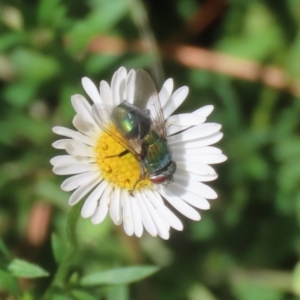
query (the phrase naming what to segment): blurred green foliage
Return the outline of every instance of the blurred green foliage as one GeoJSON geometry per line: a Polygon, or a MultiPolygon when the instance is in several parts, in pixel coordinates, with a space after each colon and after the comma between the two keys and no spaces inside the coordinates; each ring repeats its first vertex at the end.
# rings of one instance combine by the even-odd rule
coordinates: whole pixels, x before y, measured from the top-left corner
{"type": "MultiPolygon", "coordinates": [[[[120,300],[130,299],[211,300],[221,299],[254,300],[300,300],[300,135],[300,2],[296,0],[277,1],[197,0],[149,1],[145,2],[151,29],[161,46],[171,40],[223,53],[235,58],[247,59],[259,66],[273,65],[285,72],[287,82],[295,82],[295,88],[275,89],[260,82],[260,76],[253,82],[199,68],[185,67],[167,57],[162,61],[166,76],[174,78],[176,87],[188,85],[191,93],[180,111],[190,111],[207,104],[213,104],[216,108],[209,120],[223,124],[224,139],[218,144],[228,157],[228,162],[218,167],[219,179],[212,184],[219,194],[210,211],[203,212],[200,223],[184,219],[185,228],[183,232],[172,231],[170,241],[165,241],[145,235],[139,240],[125,235],[122,228],[116,228],[108,218],[99,226],[93,226],[89,220],[80,220],[77,226],[79,250],[72,254],[73,267],[71,274],[63,274],[68,282],[54,290],[51,299],[97,299],[120,300]],[[199,30],[183,36],[178,35],[193,17],[195,11],[202,10],[216,14],[214,18],[199,30]],[[161,271],[138,283],[128,284],[149,275],[157,270],[156,265],[161,271]],[[122,276],[128,279],[118,281],[122,276]]],[[[128,68],[149,67],[153,54],[122,50],[110,46],[111,52],[92,51],[91,44],[95,38],[103,36],[131,42],[142,37],[132,15],[132,2],[128,0],[90,0],[86,1],[52,0],[30,1],[2,0],[0,4],[0,146],[0,293],[0,299],[40,299],[52,280],[55,273],[70,255],[66,224],[74,225],[67,203],[68,195],[60,190],[61,179],[52,174],[49,159],[59,153],[50,147],[55,138],[50,129],[55,125],[71,126],[73,112],[70,102],[70,95],[83,92],[80,82],[81,77],[88,76],[96,82],[102,79],[109,80],[116,69],[123,64],[128,68]],[[49,215],[43,215],[47,224],[46,235],[37,245],[27,237],[35,207],[43,203],[49,215]]],[[[206,23],[209,14],[200,14],[206,23]]]]}

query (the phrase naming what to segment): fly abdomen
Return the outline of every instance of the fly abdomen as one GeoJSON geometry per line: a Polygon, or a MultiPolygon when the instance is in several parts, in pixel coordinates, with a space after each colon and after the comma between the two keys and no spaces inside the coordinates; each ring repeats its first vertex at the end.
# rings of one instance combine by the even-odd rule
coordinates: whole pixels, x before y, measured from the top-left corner
{"type": "Polygon", "coordinates": [[[144,138],[143,143],[145,148],[147,148],[146,154],[142,163],[149,173],[155,173],[169,165],[172,160],[171,152],[170,151],[166,141],[164,139],[157,135],[157,133],[153,131],[152,131],[144,138]]]}

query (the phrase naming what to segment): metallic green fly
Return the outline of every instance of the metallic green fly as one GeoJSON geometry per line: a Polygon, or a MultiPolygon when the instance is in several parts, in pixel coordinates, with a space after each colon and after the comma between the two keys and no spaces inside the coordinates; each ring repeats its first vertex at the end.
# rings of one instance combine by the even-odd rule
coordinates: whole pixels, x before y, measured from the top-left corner
{"type": "Polygon", "coordinates": [[[148,178],[153,184],[167,184],[172,181],[176,168],[176,164],[172,159],[172,155],[167,142],[165,123],[163,112],[156,88],[152,79],[146,71],[142,70],[137,70],[135,74],[133,103],[129,103],[126,99],[122,99],[122,102],[116,106],[109,105],[104,103],[94,104],[93,109],[93,114],[101,128],[123,146],[126,150],[119,155],[125,155],[128,151],[132,153],[140,163],[141,175],[139,181],[148,178]],[[120,135],[115,135],[115,128],[120,135]]]}

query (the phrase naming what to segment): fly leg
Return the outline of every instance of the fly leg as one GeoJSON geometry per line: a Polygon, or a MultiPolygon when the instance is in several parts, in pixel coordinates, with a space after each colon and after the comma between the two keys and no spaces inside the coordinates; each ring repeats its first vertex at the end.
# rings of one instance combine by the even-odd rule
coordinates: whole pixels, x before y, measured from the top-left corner
{"type": "Polygon", "coordinates": [[[146,178],[147,173],[141,163],[140,166],[140,174],[141,174],[139,178],[135,183],[132,189],[133,190],[129,190],[130,195],[133,196],[133,192],[138,183],[139,183],[146,178]]]}
{"type": "Polygon", "coordinates": [[[120,157],[121,157],[129,153],[129,150],[125,149],[124,151],[120,152],[120,153],[115,155],[107,156],[105,158],[120,157]]]}

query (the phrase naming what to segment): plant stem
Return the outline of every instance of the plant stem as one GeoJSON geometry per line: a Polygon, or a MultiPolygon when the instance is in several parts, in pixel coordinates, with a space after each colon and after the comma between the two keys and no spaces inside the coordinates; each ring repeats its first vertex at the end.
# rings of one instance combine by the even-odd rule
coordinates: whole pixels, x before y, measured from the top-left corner
{"type": "Polygon", "coordinates": [[[74,260],[74,258],[78,251],[78,242],[76,234],[76,226],[78,218],[79,217],[82,205],[78,204],[73,206],[68,216],[66,228],[66,234],[68,245],[68,251],[64,259],[60,264],[54,277],[53,280],[47,289],[42,299],[45,300],[51,300],[54,290],[58,289],[60,290],[64,288],[67,281],[71,272],[72,265],[74,260]]]}
{"type": "Polygon", "coordinates": [[[150,68],[153,74],[152,75],[155,82],[159,87],[164,81],[163,70],[161,60],[158,48],[155,37],[149,24],[148,14],[147,13],[143,3],[141,0],[131,0],[130,5],[132,18],[136,25],[139,31],[144,44],[145,52],[154,60],[150,68]]]}

